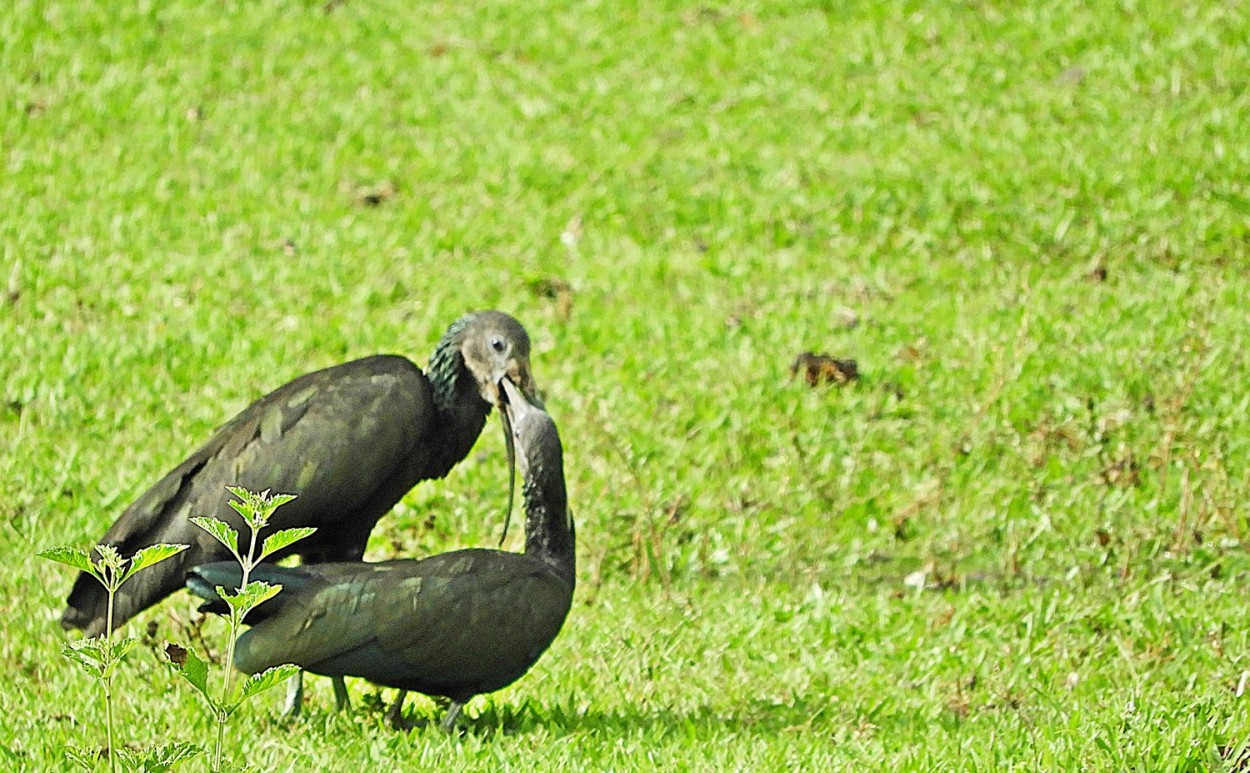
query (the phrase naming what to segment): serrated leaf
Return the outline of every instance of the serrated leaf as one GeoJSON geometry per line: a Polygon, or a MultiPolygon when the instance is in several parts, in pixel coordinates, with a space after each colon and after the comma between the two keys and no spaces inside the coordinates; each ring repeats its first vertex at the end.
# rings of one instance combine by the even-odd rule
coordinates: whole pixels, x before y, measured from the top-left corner
{"type": "Polygon", "coordinates": [[[227,490],[239,500],[229,500],[228,504],[241,515],[250,526],[258,530],[265,526],[273,512],[279,507],[295,499],[295,495],[287,494],[276,494],[271,496],[268,489],[261,492],[253,492],[239,486],[226,486],[227,490]]]}
{"type": "Polygon", "coordinates": [[[188,743],[173,743],[149,749],[145,754],[142,763],[142,769],[147,773],[164,773],[170,770],[179,763],[198,755],[203,751],[201,747],[188,743]]]}
{"type": "Polygon", "coordinates": [[[246,699],[271,688],[292,677],[300,671],[299,667],[291,664],[283,664],[252,675],[242,684],[241,693],[241,700],[246,699]]]}
{"type": "Polygon", "coordinates": [[[138,571],[170,558],[189,548],[187,544],[168,544],[162,543],[143,548],[134,554],[129,567],[122,577],[121,582],[123,583],[138,571]]]}
{"type": "Polygon", "coordinates": [[[236,593],[227,592],[223,586],[216,586],[217,594],[234,610],[242,617],[246,613],[260,604],[278,594],[282,589],[281,584],[273,584],[263,581],[251,581],[236,593]]]}
{"type": "Polygon", "coordinates": [[[97,637],[86,638],[73,642],[67,643],[64,648],[68,655],[71,652],[91,659],[97,662],[104,662],[107,657],[108,642],[102,635],[97,637]]]}
{"type": "Polygon", "coordinates": [[[112,644],[112,654],[111,656],[114,661],[120,661],[139,643],[138,639],[131,637],[125,637],[125,638],[114,640],[112,644]]]}
{"type": "Polygon", "coordinates": [[[39,552],[36,556],[61,563],[84,572],[95,575],[96,571],[86,550],[67,546],[58,546],[39,552]]]}
{"type": "Polygon", "coordinates": [[[256,560],[263,560],[268,556],[316,532],[316,527],[301,527],[278,531],[266,537],[263,543],[260,557],[256,560]]]}
{"type": "Polygon", "coordinates": [[[265,506],[266,518],[278,508],[298,498],[293,494],[274,494],[265,498],[265,506]]]}
{"type": "Polygon", "coordinates": [[[244,520],[250,523],[255,511],[249,498],[242,500],[228,500],[226,503],[242,516],[244,520]]]}
{"type": "Polygon", "coordinates": [[[64,748],[65,756],[72,762],[78,765],[84,769],[92,772],[96,770],[96,763],[98,758],[94,752],[67,744],[64,748]]]}
{"type": "Polygon", "coordinates": [[[99,560],[95,562],[97,569],[106,577],[116,577],[121,571],[125,561],[117,549],[113,545],[105,544],[96,545],[95,551],[100,556],[99,560]]]}
{"type": "Polygon", "coordinates": [[[209,517],[191,517],[191,522],[207,532],[224,545],[238,558],[238,532],[223,521],[209,517]]]}
{"type": "Polygon", "coordinates": [[[227,485],[225,489],[243,503],[250,503],[257,499],[268,495],[269,489],[259,492],[254,492],[244,487],[236,485],[227,485]]]}
{"type": "Polygon", "coordinates": [[[90,676],[96,679],[104,679],[104,671],[100,666],[83,659],[75,657],[74,659],[82,670],[90,676]]]}
{"type": "Polygon", "coordinates": [[[207,684],[208,674],[208,664],[203,660],[190,648],[185,649],[176,645],[171,644],[166,647],[165,653],[170,662],[180,675],[200,693],[211,706],[217,707],[209,693],[207,684]]]}
{"type": "Polygon", "coordinates": [[[65,656],[79,664],[90,676],[97,678],[104,678],[104,669],[107,659],[98,639],[86,639],[78,642],[67,644],[62,651],[65,656]]]}

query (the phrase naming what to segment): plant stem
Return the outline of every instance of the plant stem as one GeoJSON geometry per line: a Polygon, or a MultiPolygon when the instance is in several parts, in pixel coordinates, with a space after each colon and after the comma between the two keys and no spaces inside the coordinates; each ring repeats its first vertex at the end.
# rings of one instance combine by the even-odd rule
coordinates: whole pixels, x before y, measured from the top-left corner
{"type": "Polygon", "coordinates": [[[111,703],[111,684],[113,673],[113,657],[112,642],[114,611],[114,599],[118,587],[114,570],[109,570],[107,589],[107,604],[105,638],[106,646],[106,658],[103,670],[103,687],[106,722],[106,740],[110,773],[116,773],[116,766],[113,742],[113,721],[111,703]]]}
{"type": "Polygon", "coordinates": [[[225,729],[228,718],[224,708],[219,707],[216,712],[217,725],[217,730],[214,755],[212,766],[213,773],[218,773],[221,769],[221,763],[223,750],[225,729]]]}
{"type": "MultiPolygon", "coordinates": [[[[226,706],[232,691],[234,653],[239,630],[242,624],[242,616],[235,607],[231,606],[229,621],[229,631],[221,699],[216,717],[218,726],[213,765],[213,772],[220,771],[225,729],[229,716],[226,706]]],[[[251,570],[254,565],[253,557],[255,553],[258,528],[248,519],[244,519],[248,522],[251,533],[249,548],[245,557],[239,555],[242,574],[240,590],[248,585],[251,570]]]]}
{"type": "MultiPolygon", "coordinates": [[[[234,652],[238,629],[241,623],[238,613],[232,606],[229,622],[229,632],[221,698],[216,718],[218,723],[213,770],[220,771],[225,729],[228,718],[226,706],[231,694],[232,685],[234,652]]],[[[243,571],[243,578],[240,587],[245,587],[248,579],[248,568],[244,564],[243,571]]]]}
{"type": "Polygon", "coordinates": [[[103,681],[103,698],[106,720],[106,740],[109,768],[112,773],[116,773],[116,765],[113,744],[111,700],[111,677],[106,677],[103,681]]]}

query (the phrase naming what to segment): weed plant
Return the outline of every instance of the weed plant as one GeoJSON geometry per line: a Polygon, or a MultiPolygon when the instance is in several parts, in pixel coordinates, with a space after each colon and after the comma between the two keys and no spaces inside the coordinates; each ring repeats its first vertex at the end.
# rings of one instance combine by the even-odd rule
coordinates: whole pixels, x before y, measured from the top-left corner
{"type": "Polygon", "coordinates": [[[119,760],[126,769],[140,769],[154,773],[170,769],[179,762],[199,754],[201,748],[189,743],[172,743],[154,747],[141,754],[116,746],[114,735],[114,680],[118,666],[140,640],[133,637],[113,638],[113,620],[115,596],[122,585],[139,572],[187,549],[186,544],[159,544],[140,549],[129,559],[124,558],[112,545],[98,545],[95,550],[99,558],[93,561],[89,553],[79,548],[63,546],[42,551],[38,555],[89,574],[105,588],[107,595],[106,624],[104,634],[71,642],[62,651],[99,684],[105,717],[105,744],[98,754],[88,749],[67,745],[65,751],[68,758],[87,770],[95,770],[100,756],[107,758],[110,771],[116,771],[119,760]]]}
{"type": "Polygon", "coordinates": [[[250,533],[247,546],[244,551],[237,531],[222,520],[210,517],[191,517],[192,521],[228,548],[243,570],[239,589],[229,590],[217,585],[216,591],[229,608],[227,650],[219,692],[215,696],[210,689],[208,663],[191,649],[169,644],[165,652],[178,672],[205,700],[217,728],[210,768],[215,772],[222,770],[226,729],[229,720],[243,702],[295,675],[300,670],[295,665],[283,664],[249,676],[242,684],[237,696],[233,693],[234,652],[244,619],[248,612],[280,592],[283,586],[262,581],[250,581],[250,575],[255,566],[274,553],[315,532],[314,528],[306,527],[281,530],[268,535],[257,552],[258,534],[267,527],[269,519],[277,508],[295,499],[293,495],[252,492],[240,487],[227,487],[238,499],[229,501],[230,506],[239,513],[250,533]]]}

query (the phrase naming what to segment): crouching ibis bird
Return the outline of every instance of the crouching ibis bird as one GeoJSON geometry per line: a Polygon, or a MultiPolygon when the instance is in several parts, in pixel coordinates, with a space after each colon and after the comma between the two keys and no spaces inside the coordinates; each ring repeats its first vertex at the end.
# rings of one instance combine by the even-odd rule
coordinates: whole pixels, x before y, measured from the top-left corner
{"type": "MultiPolygon", "coordinates": [[[[191,546],[177,556],[135,575],[116,595],[113,621],[116,626],[181,588],[191,567],[231,558],[224,546],[190,522],[189,516],[212,516],[244,532],[239,516],[228,504],[227,485],[294,494],[297,498],[274,513],[268,528],[316,527],[317,532],[270,559],[296,553],[304,563],[361,560],[372,528],[418,481],[443,477],[466,456],[477,439],[493,406],[501,405],[500,381],[507,378],[531,401],[539,400],[530,367],[530,340],[520,322],[499,311],[480,311],[455,320],[439,341],[425,373],[403,356],[375,355],[303,375],[252,403],[130,505],[100,540],[127,555],[156,543],[182,543],[191,546]]],[[[105,633],[107,598],[102,586],[84,573],[76,579],[60,623],[93,636],[105,633]]],[[[511,470],[513,449],[505,415],[505,436],[511,470]]],[[[298,712],[299,693],[292,692],[287,711],[298,712]]]]}
{"type": "MultiPolygon", "coordinates": [[[[555,639],[569,613],[575,585],[575,529],[567,504],[561,444],[554,421],[506,378],[501,382],[516,447],[516,461],[524,479],[525,553],[485,549],[462,549],[417,560],[407,559],[370,563],[326,563],[289,568],[265,564],[255,569],[250,577],[283,586],[281,592],[250,612],[245,622],[251,626],[237,641],[234,663],[242,672],[254,673],[289,662],[310,672],[330,676],[354,676],[401,691],[388,716],[397,725],[407,690],[451,700],[442,728],[450,731],[463,705],[474,696],[504,688],[525,674],[555,639]]],[[[237,562],[220,562],[193,568],[187,578],[189,590],[207,600],[201,610],[227,612],[215,588],[238,588],[242,572],[237,562]]]]}

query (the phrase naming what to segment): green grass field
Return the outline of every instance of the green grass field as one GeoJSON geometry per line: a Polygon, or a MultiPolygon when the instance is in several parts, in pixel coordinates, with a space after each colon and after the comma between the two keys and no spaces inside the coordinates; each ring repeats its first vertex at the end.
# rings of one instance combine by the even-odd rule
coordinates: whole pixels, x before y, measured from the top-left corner
{"type": "MultiPolygon", "coordinates": [[[[565,438],[567,476],[580,536],[578,596],[565,631],[527,678],[468,705],[463,736],[389,730],[366,683],[351,683],[355,712],[335,716],[328,681],[313,678],[306,716],[286,725],[268,694],[235,718],[231,759],[259,770],[1243,770],[1250,763],[1248,587],[1250,238],[1250,14],[1238,3],[832,3],[431,3],[298,0],[97,3],[18,0],[0,15],[0,565],[1,770],[60,770],[65,744],[100,745],[103,716],[94,685],[64,657],[57,618],[71,573],[33,554],[55,544],[90,545],[130,501],[252,399],[299,374],[371,352],[401,352],[423,364],[446,325],[467,309],[501,307],[523,320],[535,341],[534,372],[565,438]],[[858,360],[860,382],[811,388],[788,370],[805,349],[858,360]]],[[[500,530],[507,472],[494,419],[473,454],[445,480],[419,485],[375,531],[371,559],[492,544],[500,530]]],[[[143,648],[122,670],[118,738],[141,747],[173,740],[208,742],[212,726],[193,693],[143,648]]],[[[129,625],[186,645],[191,602],[182,594],[129,625]]],[[[416,698],[409,711],[436,718],[434,703],[416,698]]],[[[210,620],[205,635],[217,652],[223,628],[210,620]]]]}

